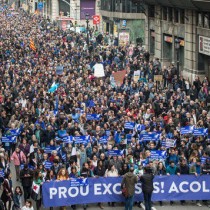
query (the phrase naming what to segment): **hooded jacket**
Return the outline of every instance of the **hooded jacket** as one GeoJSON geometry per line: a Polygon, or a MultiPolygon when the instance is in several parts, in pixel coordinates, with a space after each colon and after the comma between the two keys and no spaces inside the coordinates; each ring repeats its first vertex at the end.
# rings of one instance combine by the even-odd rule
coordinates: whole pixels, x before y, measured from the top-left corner
{"type": "Polygon", "coordinates": [[[125,186],[127,189],[128,193],[128,197],[130,197],[134,195],[135,191],[135,184],[136,184],[138,180],[137,176],[130,172],[129,172],[125,174],[122,181],[121,186],[122,189],[125,186]]]}

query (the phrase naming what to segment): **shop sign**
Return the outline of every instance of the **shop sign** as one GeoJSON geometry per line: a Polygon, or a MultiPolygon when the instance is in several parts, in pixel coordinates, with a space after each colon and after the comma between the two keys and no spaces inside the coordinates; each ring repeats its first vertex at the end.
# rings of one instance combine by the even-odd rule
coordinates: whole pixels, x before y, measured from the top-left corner
{"type": "Polygon", "coordinates": [[[210,38],[202,36],[199,36],[199,53],[200,53],[210,56],[210,38]]]}

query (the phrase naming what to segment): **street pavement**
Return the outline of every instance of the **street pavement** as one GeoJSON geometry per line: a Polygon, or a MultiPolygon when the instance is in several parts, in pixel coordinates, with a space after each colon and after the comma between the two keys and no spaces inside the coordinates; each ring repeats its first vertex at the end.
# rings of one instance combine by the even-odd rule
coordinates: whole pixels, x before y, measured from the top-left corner
{"type": "MultiPolygon", "coordinates": [[[[210,210],[208,207],[203,205],[204,206],[200,207],[196,206],[196,203],[188,200],[184,206],[181,205],[179,201],[176,202],[175,201],[172,207],[169,202],[163,202],[163,206],[160,206],[158,202],[155,202],[153,206],[155,207],[151,210],[200,210],[198,209],[205,210],[210,210]]],[[[16,186],[21,186],[21,183],[16,181],[15,168],[12,162],[10,168],[11,168],[13,185],[13,189],[15,189],[16,186]]],[[[116,204],[116,206],[114,207],[109,207],[107,203],[104,203],[103,206],[104,206],[104,210],[112,210],[110,209],[117,210],[123,210],[124,208],[123,204],[116,204]]],[[[87,208],[87,210],[100,210],[100,208],[96,205],[98,204],[89,204],[87,208]]],[[[144,209],[144,206],[140,208],[138,206],[134,206],[133,210],[139,210],[144,209]]],[[[77,205],[77,210],[83,210],[83,206],[81,205],[77,205]]],[[[67,210],[72,210],[72,208],[71,207],[67,207],[67,210]]],[[[46,208],[42,207],[41,210],[49,209],[50,208],[46,208]]],[[[53,208],[53,210],[59,210],[59,208],[53,208]]],[[[34,205],[33,204],[35,210],[36,210],[35,203],[34,205]]]]}

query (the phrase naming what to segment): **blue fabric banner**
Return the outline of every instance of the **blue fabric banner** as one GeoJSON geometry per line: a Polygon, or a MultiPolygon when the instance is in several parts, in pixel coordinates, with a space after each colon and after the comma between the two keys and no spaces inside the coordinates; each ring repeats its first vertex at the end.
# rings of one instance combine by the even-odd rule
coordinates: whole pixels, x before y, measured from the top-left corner
{"type": "MultiPolygon", "coordinates": [[[[110,177],[108,178],[88,178],[88,185],[84,186],[72,187],[70,180],[66,181],[53,181],[44,183],[42,187],[42,194],[44,206],[46,208],[57,206],[69,206],[75,204],[93,203],[104,202],[124,202],[125,200],[121,193],[121,185],[122,177],[110,177]]],[[[208,175],[197,176],[191,175],[183,175],[179,176],[175,175],[169,176],[156,176],[153,183],[154,189],[152,199],[154,201],[158,201],[189,200],[209,200],[210,186],[210,176],[208,175]]],[[[135,187],[135,201],[142,201],[143,199],[142,191],[141,187],[141,183],[138,182],[135,187]]]]}
{"type": "Polygon", "coordinates": [[[128,134],[126,135],[127,143],[130,143],[132,138],[132,134],[128,134]]]}
{"type": "Polygon", "coordinates": [[[151,159],[157,160],[164,159],[165,159],[167,154],[166,155],[166,151],[152,150],[151,153],[151,159]]]}
{"type": "Polygon", "coordinates": [[[143,124],[137,124],[136,126],[136,130],[139,131],[145,130],[145,127],[147,127],[143,124]]]}
{"type": "Polygon", "coordinates": [[[125,122],[124,127],[126,129],[133,130],[135,126],[135,123],[133,122],[125,122]]]}
{"type": "Polygon", "coordinates": [[[70,179],[70,183],[69,183],[71,187],[72,187],[87,186],[88,184],[88,179],[86,178],[72,178],[74,179],[70,179]]]}
{"type": "Polygon", "coordinates": [[[119,156],[123,155],[123,149],[122,151],[120,150],[110,150],[106,153],[110,156],[119,156]]]}
{"type": "Polygon", "coordinates": [[[182,135],[187,134],[192,134],[194,130],[194,126],[184,126],[186,127],[181,127],[180,132],[182,135]]]}
{"type": "Polygon", "coordinates": [[[104,137],[100,137],[99,142],[101,144],[107,144],[108,140],[108,136],[102,136],[104,137]]]}
{"type": "Polygon", "coordinates": [[[75,141],[75,144],[86,144],[90,141],[90,137],[88,136],[75,136],[73,137],[75,141]]]}
{"type": "Polygon", "coordinates": [[[17,137],[15,136],[6,136],[8,137],[4,136],[2,138],[2,142],[5,143],[15,143],[17,139],[17,137]]]}
{"type": "Polygon", "coordinates": [[[160,134],[154,133],[149,133],[151,134],[147,133],[143,133],[145,134],[140,134],[139,137],[140,141],[158,141],[160,137],[160,134]]]}
{"type": "Polygon", "coordinates": [[[50,169],[52,167],[53,163],[49,161],[46,161],[44,164],[45,169],[50,169]]]}
{"type": "Polygon", "coordinates": [[[206,128],[195,128],[193,132],[193,135],[196,136],[207,136],[208,134],[208,129],[206,128]]]}
{"type": "Polygon", "coordinates": [[[86,118],[88,121],[93,120],[100,120],[101,116],[100,114],[88,114],[87,113],[86,118]]]}

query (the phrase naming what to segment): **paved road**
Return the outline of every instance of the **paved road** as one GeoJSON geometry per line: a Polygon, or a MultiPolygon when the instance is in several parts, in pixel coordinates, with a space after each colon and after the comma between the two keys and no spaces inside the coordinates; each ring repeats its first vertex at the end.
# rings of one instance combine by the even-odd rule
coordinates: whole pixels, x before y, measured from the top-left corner
{"type": "MultiPolygon", "coordinates": [[[[206,210],[210,210],[208,207],[203,205],[204,206],[200,207],[196,206],[195,202],[188,201],[185,206],[181,206],[180,203],[181,202],[175,202],[173,206],[170,205],[169,202],[163,202],[163,206],[160,206],[158,202],[155,202],[154,205],[155,208],[153,210],[174,210],[199,210],[197,209],[206,210]]],[[[106,202],[102,205],[104,206],[104,210],[112,210],[110,209],[117,210],[123,210],[124,208],[124,206],[119,204],[116,205],[116,207],[109,207],[106,202]]],[[[13,188],[14,188],[18,185],[20,185],[20,182],[16,182],[16,179],[14,166],[15,165],[11,164],[12,177],[13,183],[13,188]]],[[[87,209],[88,210],[100,210],[100,208],[95,204],[90,204],[87,209]]],[[[83,208],[81,205],[77,205],[77,210],[83,210],[83,208]]],[[[139,210],[144,208],[139,208],[138,206],[134,206],[133,210],[139,210]]],[[[72,208],[71,207],[67,207],[67,210],[72,210],[72,208]]],[[[47,208],[42,207],[41,210],[45,210],[47,208]]],[[[54,208],[54,210],[59,210],[59,208],[54,208]]],[[[35,205],[33,206],[35,207],[35,205]]],[[[33,208],[35,209],[37,208],[33,208]]]]}

